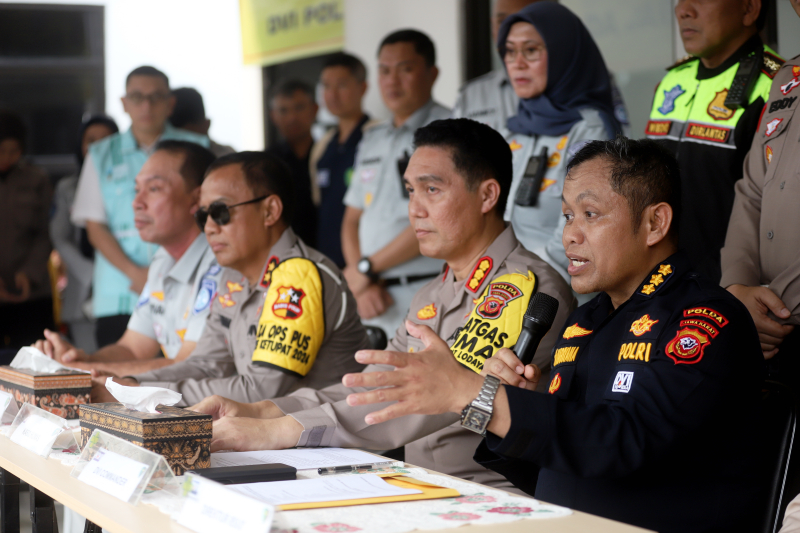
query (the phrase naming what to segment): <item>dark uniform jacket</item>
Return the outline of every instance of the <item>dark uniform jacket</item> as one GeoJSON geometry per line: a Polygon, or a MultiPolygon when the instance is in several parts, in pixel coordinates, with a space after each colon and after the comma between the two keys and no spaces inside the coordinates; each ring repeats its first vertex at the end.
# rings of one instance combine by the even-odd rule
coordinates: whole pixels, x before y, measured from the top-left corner
{"type": "Polygon", "coordinates": [[[546,501],[658,531],[752,531],[750,519],[761,509],[757,465],[757,410],[764,364],[755,327],[745,307],[728,292],[690,270],[687,257],[679,252],[656,266],[629,300],[614,311],[609,295],[602,293],[570,315],[554,348],[549,394],[506,386],[511,412],[511,429],[503,440],[490,433],[476,451],[476,461],[501,473],[526,492],[533,493],[536,473],[540,468],[534,496],[546,501]]]}
{"type": "Polygon", "coordinates": [[[734,185],[742,176],[743,162],[757,128],[759,115],[768,96],[772,79],[784,61],[761,42],[756,34],[718,67],[711,69],[705,67],[697,57],[688,58],[673,65],[656,90],[646,131],[647,137],[661,141],[678,159],[682,180],[682,211],[679,221],[682,247],[689,251],[693,265],[698,271],[716,281],[720,280],[720,250],[723,246],[734,197],[734,185]],[[735,109],[726,106],[725,101],[740,63],[744,58],[754,54],[760,56],[760,71],[749,94],[746,106],[735,109]]]}

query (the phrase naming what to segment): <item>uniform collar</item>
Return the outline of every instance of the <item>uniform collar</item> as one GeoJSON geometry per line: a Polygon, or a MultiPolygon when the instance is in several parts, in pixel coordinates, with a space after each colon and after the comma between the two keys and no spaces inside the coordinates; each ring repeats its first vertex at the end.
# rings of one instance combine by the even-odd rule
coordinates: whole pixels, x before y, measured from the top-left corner
{"type": "MultiPolygon", "coordinates": [[[[140,151],[146,151],[141,147],[139,146],[132,132],[132,127],[125,132],[121,134],[121,141],[120,148],[123,153],[130,153],[140,151]]],[[[161,135],[156,140],[150,148],[153,148],[161,139],[168,139],[172,137],[177,130],[167,121],[161,135]]]]}
{"type": "Polygon", "coordinates": [[[272,269],[276,266],[289,254],[290,250],[298,244],[298,238],[291,228],[287,227],[282,234],[276,243],[272,246],[267,260],[263,267],[261,281],[257,283],[255,288],[262,291],[266,291],[270,285],[264,280],[269,279],[267,276],[270,271],[271,273],[270,264],[272,262],[272,269]]]}
{"type": "Polygon", "coordinates": [[[206,237],[204,233],[200,233],[180,258],[170,269],[167,276],[181,283],[188,284],[198,267],[206,252],[211,253],[206,237]]]}
{"type": "Polygon", "coordinates": [[[698,69],[696,79],[701,80],[713,78],[723,73],[736,64],[745,57],[753,53],[763,49],[763,43],[758,33],[756,33],[720,65],[712,69],[707,68],[703,65],[702,61],[698,61],[698,69]]]}
{"type": "Polygon", "coordinates": [[[454,272],[446,266],[442,279],[443,286],[440,292],[443,301],[447,301],[460,292],[469,296],[474,299],[480,296],[490,280],[494,278],[497,272],[511,253],[519,244],[512,226],[508,225],[505,229],[489,246],[483,256],[476,261],[469,276],[463,282],[459,289],[449,298],[444,293],[454,286],[454,272]]]}
{"type": "Polygon", "coordinates": [[[690,271],[691,267],[688,258],[684,252],[677,252],[656,265],[644,279],[635,292],[632,298],[645,299],[651,299],[661,292],[667,287],[673,284],[675,279],[682,277],[690,271]]]}
{"type": "MultiPolygon", "coordinates": [[[[397,128],[393,128],[398,130],[403,128],[407,128],[414,131],[423,126],[427,121],[429,115],[433,107],[436,105],[432,98],[428,102],[418,109],[405,121],[403,125],[397,128]]],[[[394,124],[392,120],[390,120],[390,126],[394,124]]]]}

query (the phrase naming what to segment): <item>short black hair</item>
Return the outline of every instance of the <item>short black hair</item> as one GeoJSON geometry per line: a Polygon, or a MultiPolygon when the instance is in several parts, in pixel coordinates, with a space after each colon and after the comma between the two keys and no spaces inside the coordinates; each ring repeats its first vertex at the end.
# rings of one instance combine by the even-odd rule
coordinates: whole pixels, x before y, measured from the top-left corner
{"type": "Polygon", "coordinates": [[[187,191],[192,191],[202,184],[208,168],[216,158],[212,152],[200,145],[193,142],[177,140],[164,140],[157,143],[154,151],[166,151],[173,154],[178,154],[183,155],[184,159],[180,169],[180,173],[184,180],[187,191]]]}
{"type": "Polygon", "coordinates": [[[177,128],[181,128],[187,125],[197,124],[203,122],[206,118],[204,104],[202,96],[195,88],[179,88],[172,91],[173,96],[175,96],[175,106],[169,120],[172,125],[177,128]]]}
{"type": "Polygon", "coordinates": [[[21,152],[25,153],[27,145],[27,130],[22,119],[18,114],[8,111],[0,111],[0,142],[8,139],[12,139],[17,141],[20,147],[21,152]]]}
{"type": "Polygon", "coordinates": [[[513,175],[512,154],[509,145],[502,135],[488,125],[466,118],[438,120],[416,130],[414,137],[414,148],[419,148],[424,146],[442,148],[450,150],[455,168],[464,179],[468,190],[473,191],[483,182],[489,179],[494,179],[500,184],[500,194],[494,211],[501,219],[504,215],[513,175]]]}
{"type": "Polygon", "coordinates": [[[269,100],[269,104],[272,105],[274,99],[279,96],[290,98],[297,92],[300,91],[308,95],[312,102],[316,101],[314,88],[309,84],[301,80],[295,79],[289,79],[277,83],[274,88],[270,91],[269,100]]]}
{"type": "Polygon", "coordinates": [[[612,190],[626,199],[630,210],[634,233],[637,233],[645,210],[649,206],[663,202],[669,204],[673,211],[673,219],[668,235],[677,243],[681,210],[681,181],[679,167],[675,156],[657,142],[649,139],[633,140],[620,135],[614,139],[602,141],[598,140],[589,142],[581,148],[568,164],[566,179],[570,179],[570,174],[574,169],[591,160],[601,158],[609,164],[611,172],[610,179],[612,190]]]}
{"type": "Polygon", "coordinates": [[[436,53],[434,44],[428,35],[417,30],[411,29],[402,29],[389,34],[381,42],[378,49],[378,56],[384,46],[397,43],[405,42],[412,43],[416,53],[422,56],[425,60],[427,66],[430,67],[436,65],[436,53]]]}
{"type": "Polygon", "coordinates": [[[169,79],[165,73],[151,66],[140,66],[130,72],[126,78],[126,89],[129,84],[132,77],[139,76],[144,76],[157,77],[162,79],[165,83],[169,89],[169,79]]]}
{"type": "Polygon", "coordinates": [[[322,69],[323,70],[333,67],[343,67],[349,70],[350,74],[359,82],[362,83],[367,79],[367,71],[363,62],[356,56],[342,52],[330,56],[324,63],[322,69]]]}
{"type": "Polygon", "coordinates": [[[222,156],[211,164],[206,172],[206,177],[215,170],[230,165],[239,165],[243,172],[248,186],[255,197],[274,194],[279,197],[283,205],[281,220],[290,226],[294,212],[295,198],[291,171],[287,164],[275,156],[262,151],[245,151],[222,156]]]}

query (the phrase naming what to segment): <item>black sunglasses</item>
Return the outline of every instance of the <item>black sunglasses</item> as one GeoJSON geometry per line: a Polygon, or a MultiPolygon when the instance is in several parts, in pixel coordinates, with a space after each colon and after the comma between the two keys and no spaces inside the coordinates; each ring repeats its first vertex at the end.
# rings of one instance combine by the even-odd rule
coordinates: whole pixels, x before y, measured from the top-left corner
{"type": "Polygon", "coordinates": [[[203,232],[209,216],[217,225],[224,226],[230,222],[230,209],[240,206],[258,202],[268,197],[270,195],[266,195],[236,204],[231,205],[227,205],[221,202],[212,202],[207,209],[203,208],[199,208],[195,213],[195,219],[202,232],[203,232]]]}

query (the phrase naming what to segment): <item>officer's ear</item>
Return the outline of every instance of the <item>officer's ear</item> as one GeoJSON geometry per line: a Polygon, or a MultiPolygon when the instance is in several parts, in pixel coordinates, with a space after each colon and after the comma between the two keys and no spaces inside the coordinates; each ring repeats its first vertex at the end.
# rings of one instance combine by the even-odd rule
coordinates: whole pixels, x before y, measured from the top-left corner
{"type": "Polygon", "coordinates": [[[654,246],[667,238],[673,221],[673,211],[671,206],[666,201],[648,206],[645,210],[642,217],[641,230],[645,230],[646,244],[651,247],[654,246]]]}
{"type": "Polygon", "coordinates": [[[754,26],[756,23],[760,14],[761,10],[765,8],[761,0],[746,0],[744,7],[745,9],[742,23],[746,27],[754,26]]]}
{"type": "Polygon", "coordinates": [[[190,214],[194,215],[199,208],[199,204],[201,192],[201,187],[197,186],[189,193],[190,199],[190,214]]]}
{"type": "Polygon", "coordinates": [[[481,182],[478,188],[478,193],[481,200],[481,213],[486,214],[494,211],[499,200],[500,192],[500,186],[498,181],[494,179],[488,179],[481,182]]]}
{"type": "Polygon", "coordinates": [[[264,218],[264,227],[268,228],[276,224],[281,220],[283,209],[283,205],[280,197],[276,194],[271,194],[262,201],[262,211],[264,218]]]}

